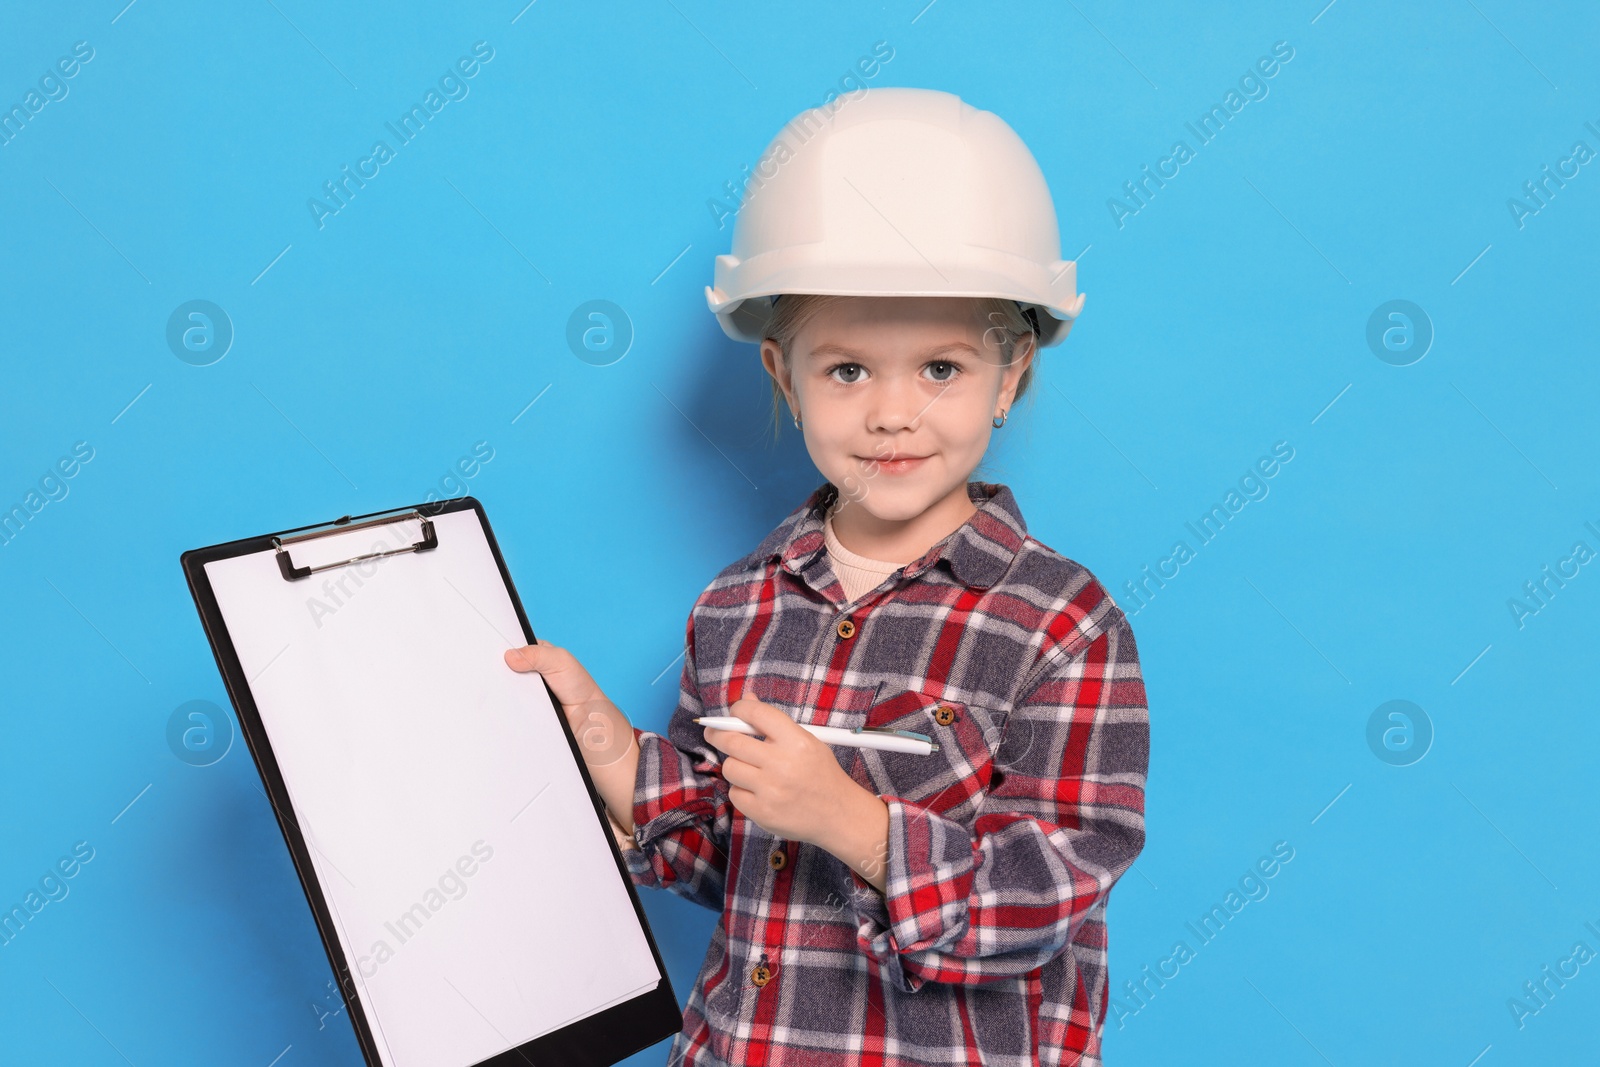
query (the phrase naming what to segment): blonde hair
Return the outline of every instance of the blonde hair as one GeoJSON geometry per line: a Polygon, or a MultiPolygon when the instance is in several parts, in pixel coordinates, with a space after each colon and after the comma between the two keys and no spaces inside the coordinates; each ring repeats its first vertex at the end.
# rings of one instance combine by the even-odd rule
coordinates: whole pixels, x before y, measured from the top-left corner
{"type": "MultiPolygon", "coordinates": [[[[1015,300],[990,297],[971,298],[975,320],[989,324],[984,334],[996,330],[1003,366],[1010,365],[1023,338],[1033,335],[1034,356],[1020,378],[1013,401],[1020,401],[1028,391],[1038,360],[1038,334],[1037,311],[1031,307],[1026,310],[1015,300]]],[[[788,361],[795,338],[808,321],[831,304],[845,298],[837,295],[805,294],[785,294],[771,298],[777,303],[765,329],[764,338],[775,342],[781,350],[783,360],[788,361]]],[[[783,419],[784,396],[774,377],[771,382],[772,392],[774,441],[778,437],[783,419]]]]}

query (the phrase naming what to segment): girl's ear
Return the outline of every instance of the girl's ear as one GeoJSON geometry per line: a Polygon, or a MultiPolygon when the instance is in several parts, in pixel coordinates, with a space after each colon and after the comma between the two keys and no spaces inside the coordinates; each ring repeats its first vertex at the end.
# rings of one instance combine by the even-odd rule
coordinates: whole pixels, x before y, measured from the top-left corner
{"type": "Polygon", "coordinates": [[[780,346],[772,339],[764,339],[759,346],[763,365],[789,401],[792,409],[794,406],[793,387],[791,370],[780,346]]]}
{"type": "Polygon", "coordinates": [[[1037,352],[1037,336],[1030,333],[1019,339],[1013,351],[1013,359],[1003,372],[999,399],[1004,407],[1010,408],[1021,379],[1037,352]]]}

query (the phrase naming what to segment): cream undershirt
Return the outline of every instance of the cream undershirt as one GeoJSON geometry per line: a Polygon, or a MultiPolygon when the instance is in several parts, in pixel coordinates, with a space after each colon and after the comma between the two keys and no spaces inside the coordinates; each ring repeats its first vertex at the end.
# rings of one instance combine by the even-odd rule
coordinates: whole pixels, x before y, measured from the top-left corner
{"type": "Polygon", "coordinates": [[[851,601],[881,584],[886,577],[901,568],[904,564],[873,559],[854,553],[844,547],[834,533],[831,510],[825,518],[823,529],[826,546],[835,571],[843,587],[847,601],[851,601]]]}

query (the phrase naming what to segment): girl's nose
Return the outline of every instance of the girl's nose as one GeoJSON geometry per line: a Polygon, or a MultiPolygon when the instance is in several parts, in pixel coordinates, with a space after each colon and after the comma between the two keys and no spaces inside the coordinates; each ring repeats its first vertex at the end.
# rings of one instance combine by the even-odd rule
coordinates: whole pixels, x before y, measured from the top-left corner
{"type": "Polygon", "coordinates": [[[916,429],[936,398],[917,388],[914,376],[896,376],[877,384],[872,396],[869,424],[872,429],[889,432],[905,429],[916,429]]]}

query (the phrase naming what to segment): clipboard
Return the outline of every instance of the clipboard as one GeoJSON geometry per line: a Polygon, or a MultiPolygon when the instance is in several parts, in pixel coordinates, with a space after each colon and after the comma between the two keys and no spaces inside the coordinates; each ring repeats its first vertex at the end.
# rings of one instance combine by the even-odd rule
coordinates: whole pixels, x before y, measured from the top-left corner
{"type": "Polygon", "coordinates": [[[292,857],[368,1067],[605,1067],[677,1033],[683,1019],[655,940],[573,732],[543,676],[507,668],[503,651],[536,641],[481,504],[467,497],[337,520],[191,550],[179,559],[241,728],[292,857]]]}

